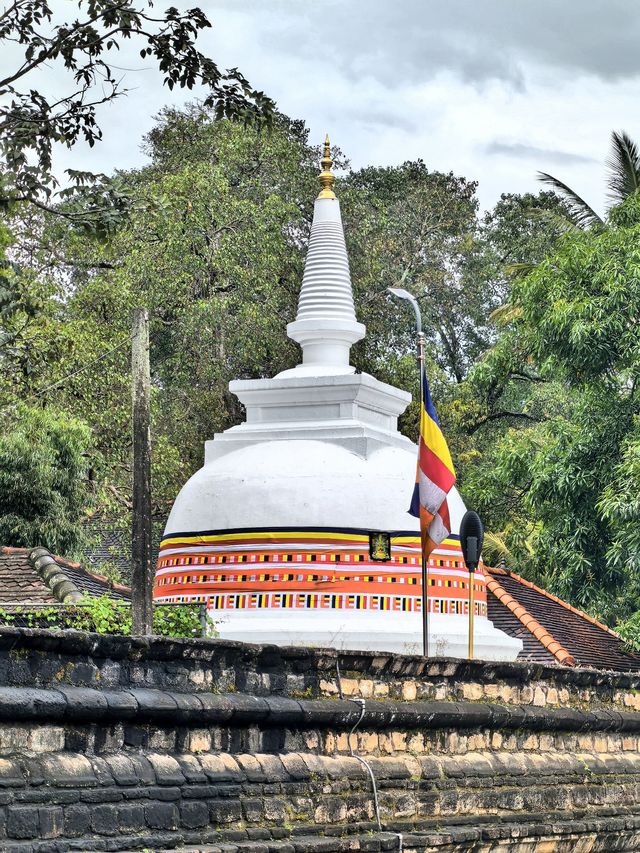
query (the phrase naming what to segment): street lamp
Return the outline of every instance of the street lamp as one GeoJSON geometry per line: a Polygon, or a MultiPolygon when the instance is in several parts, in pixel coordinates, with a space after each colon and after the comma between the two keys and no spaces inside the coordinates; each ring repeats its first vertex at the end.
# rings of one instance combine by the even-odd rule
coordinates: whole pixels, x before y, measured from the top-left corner
{"type": "Polygon", "coordinates": [[[468,655],[469,659],[473,659],[474,619],[475,602],[474,597],[474,585],[475,579],[474,574],[477,569],[480,560],[484,536],[483,524],[478,514],[472,510],[468,510],[463,517],[460,526],[460,540],[464,561],[469,573],[469,624],[468,655]]]}
{"type": "Polygon", "coordinates": [[[420,308],[416,299],[410,292],[402,288],[389,287],[387,289],[393,296],[410,302],[416,315],[417,334],[422,334],[422,324],[420,308]]]}
{"type": "MultiPolygon", "coordinates": [[[[423,379],[425,352],[424,354],[424,334],[422,330],[422,321],[420,309],[416,298],[409,292],[402,288],[388,287],[388,291],[395,297],[410,302],[415,314],[417,343],[420,377],[420,418],[422,417],[423,405],[423,379]]],[[[421,551],[422,557],[421,561],[422,577],[422,617],[423,653],[425,657],[429,657],[429,623],[428,600],[428,562],[425,558],[424,547],[421,535],[421,551]]]]}

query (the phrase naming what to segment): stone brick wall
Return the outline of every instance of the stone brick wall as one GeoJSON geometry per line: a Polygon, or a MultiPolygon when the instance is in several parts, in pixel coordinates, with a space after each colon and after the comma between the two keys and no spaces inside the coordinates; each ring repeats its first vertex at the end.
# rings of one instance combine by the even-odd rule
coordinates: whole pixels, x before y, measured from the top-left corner
{"type": "Polygon", "coordinates": [[[312,853],[349,850],[533,853],[640,850],[640,676],[516,664],[493,664],[255,646],[219,641],[150,641],[71,633],[7,629],[0,631],[0,851],[193,850],[238,853],[312,853]]]}

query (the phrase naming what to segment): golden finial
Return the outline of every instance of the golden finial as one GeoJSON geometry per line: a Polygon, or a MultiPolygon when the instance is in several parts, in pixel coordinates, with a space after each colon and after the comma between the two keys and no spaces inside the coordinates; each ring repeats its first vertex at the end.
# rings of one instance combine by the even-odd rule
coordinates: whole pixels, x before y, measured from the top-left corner
{"type": "Polygon", "coordinates": [[[319,179],[322,189],[317,197],[323,199],[336,199],[333,189],[335,182],[335,177],[331,170],[333,163],[330,152],[330,144],[328,134],[325,139],[323,157],[321,161],[322,170],[319,176],[319,179]]]}

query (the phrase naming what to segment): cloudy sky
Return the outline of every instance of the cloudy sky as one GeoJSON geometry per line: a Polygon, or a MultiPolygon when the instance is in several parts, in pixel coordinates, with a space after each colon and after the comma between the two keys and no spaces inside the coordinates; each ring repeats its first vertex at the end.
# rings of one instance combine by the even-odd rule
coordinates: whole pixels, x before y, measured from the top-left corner
{"type": "MultiPolygon", "coordinates": [[[[205,0],[201,3],[214,25],[201,39],[201,46],[225,67],[238,66],[256,87],[271,95],[286,114],[306,120],[316,142],[328,131],[356,167],[371,164],[388,165],[419,157],[431,168],[456,172],[478,181],[482,206],[491,206],[502,192],[537,189],[536,170],[548,171],[565,180],[600,210],[604,204],[603,166],[612,129],[624,129],[640,141],[640,115],[637,108],[640,83],[640,4],[621,0],[325,0],[205,0]]],[[[140,70],[125,73],[130,95],[103,113],[104,143],[92,152],[77,151],[73,156],[73,166],[106,170],[142,163],[141,136],[151,127],[153,114],[165,103],[180,103],[184,96],[163,90],[157,72],[132,56],[119,58],[124,66],[140,70]]],[[[70,0],[53,0],[58,11],[74,8],[70,0]]]]}

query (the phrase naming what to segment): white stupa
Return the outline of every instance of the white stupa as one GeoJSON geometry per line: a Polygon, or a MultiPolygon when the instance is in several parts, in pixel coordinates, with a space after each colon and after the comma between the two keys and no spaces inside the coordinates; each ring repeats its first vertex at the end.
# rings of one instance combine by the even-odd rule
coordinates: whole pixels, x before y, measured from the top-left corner
{"type": "MultiPolygon", "coordinates": [[[[367,374],[357,374],[349,362],[351,345],[365,336],[365,327],[356,320],[346,247],[327,139],[300,297],[297,319],[287,327],[288,336],[302,345],[302,363],[274,378],[231,382],[230,389],[246,407],[246,421],[205,443],[205,464],[182,488],[170,513],[160,551],[154,593],[156,601],[205,602],[221,637],[251,642],[414,653],[422,652],[421,567],[418,521],[407,512],[415,477],[417,447],[397,431],[397,419],[410,401],[410,395],[367,374]],[[391,557],[377,552],[375,533],[390,533],[391,557]]],[[[463,564],[457,536],[452,534],[431,556],[429,563],[429,600],[430,650],[433,655],[467,656],[469,575],[463,564]]],[[[521,642],[496,629],[487,618],[485,580],[481,572],[476,575],[475,656],[491,660],[512,660],[521,649],[521,642]]],[[[465,508],[456,490],[450,497],[452,529],[456,534],[465,508]]]]}

